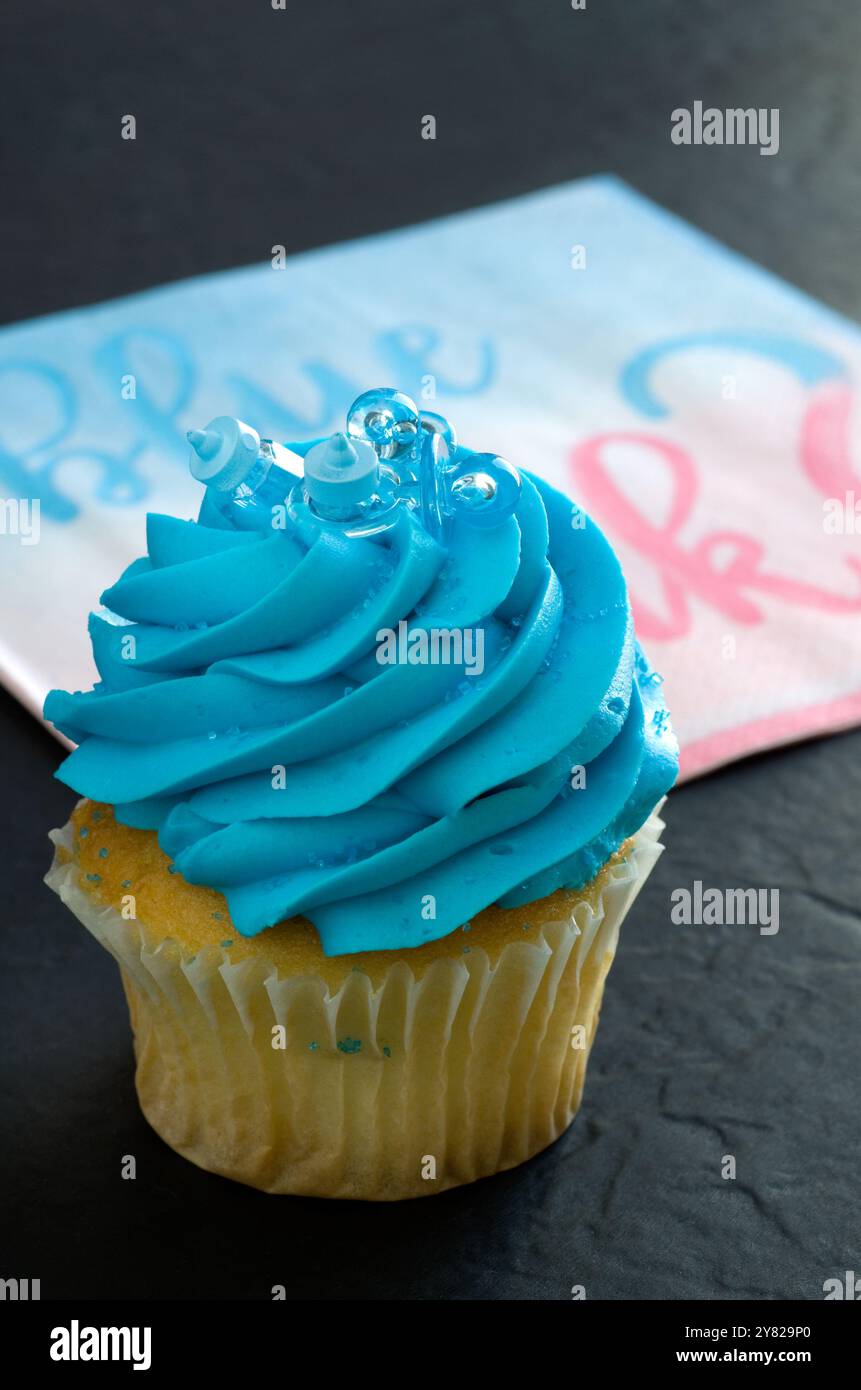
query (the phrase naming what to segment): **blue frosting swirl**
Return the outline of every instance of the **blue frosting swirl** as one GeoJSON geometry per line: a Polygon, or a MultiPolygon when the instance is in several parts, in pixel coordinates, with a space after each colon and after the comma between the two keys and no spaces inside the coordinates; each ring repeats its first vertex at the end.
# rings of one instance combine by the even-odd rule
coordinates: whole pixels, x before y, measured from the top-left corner
{"type": "Polygon", "coordinates": [[[157,831],[160,844],[187,881],[223,891],[237,930],[248,936],[297,913],[315,923],[327,955],[412,947],[448,934],[491,903],[516,906],[588,881],[643,821],[677,776],[677,751],[657,676],[636,644],[625,583],[615,554],[598,528],[548,484],[525,473],[518,511],[495,529],[480,531],[455,524],[444,546],[427,534],[408,510],[382,539],[352,538],[289,520],[282,530],[238,530],[205,502],[197,523],[154,514],[147,517],[147,550],[101,598],[107,612],[91,616],[90,631],[100,681],[90,693],[50,692],[44,714],[77,745],[56,774],[78,793],[114,805],[119,822],[157,831]],[[481,674],[461,662],[380,664],[378,633],[404,622],[408,633],[480,630],[484,646],[481,674]]]}

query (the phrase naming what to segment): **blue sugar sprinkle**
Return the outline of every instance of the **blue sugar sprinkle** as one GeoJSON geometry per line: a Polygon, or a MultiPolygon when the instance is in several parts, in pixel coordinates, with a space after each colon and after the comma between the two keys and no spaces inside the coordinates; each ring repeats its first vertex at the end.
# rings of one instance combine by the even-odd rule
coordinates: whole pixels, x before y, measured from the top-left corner
{"type": "Polygon", "coordinates": [[[318,1044],[315,1040],[308,1044],[308,1050],[315,1051],[318,1049],[318,1044]]]}
{"type": "Polygon", "coordinates": [[[233,939],[229,939],[220,942],[220,946],[225,949],[231,947],[234,943],[233,939]]]}
{"type": "Polygon", "coordinates": [[[123,881],[121,886],[124,888],[130,888],[132,885],[132,881],[128,879],[123,881]]]}
{"type": "Polygon", "coordinates": [[[383,1055],[388,1058],[391,1057],[391,1051],[390,1046],[384,1045],[382,1049],[383,1055]]]}
{"type": "Polygon", "coordinates": [[[106,859],[109,854],[109,850],[105,847],[101,847],[98,853],[101,859],[106,859]]]}
{"type": "Polygon", "coordinates": [[[85,838],[89,835],[89,831],[88,827],[84,826],[80,828],[79,834],[81,838],[85,838]]]}
{"type": "Polygon", "coordinates": [[[337,1041],[337,1049],[346,1054],[355,1054],[361,1051],[362,1044],[360,1040],[356,1040],[348,1036],[343,1039],[337,1041]]]}
{"type": "Polygon", "coordinates": [[[223,920],[223,914],[215,910],[211,915],[213,919],[219,921],[223,920]]]}
{"type": "Polygon", "coordinates": [[[98,823],[103,817],[102,812],[97,810],[93,810],[91,818],[94,823],[98,823]]]}
{"type": "Polygon", "coordinates": [[[87,873],[86,876],[87,881],[97,883],[101,882],[101,875],[97,873],[87,873]]]}

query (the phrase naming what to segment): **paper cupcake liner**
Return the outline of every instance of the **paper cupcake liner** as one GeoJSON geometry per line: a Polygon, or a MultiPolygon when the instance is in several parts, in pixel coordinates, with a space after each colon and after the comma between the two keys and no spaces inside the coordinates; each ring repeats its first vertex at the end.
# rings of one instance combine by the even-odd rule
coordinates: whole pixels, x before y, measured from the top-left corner
{"type": "MultiPolygon", "coordinates": [[[[543,922],[531,939],[507,943],[493,965],[482,948],[433,962],[418,980],[402,955],[376,986],[344,957],[345,980],[333,993],[319,977],[282,978],[263,955],[234,963],[214,944],[186,960],[177,943],[93,900],[80,886],[78,866],[57,856],[45,880],[119,963],[134,1029],[137,1091],[144,1115],[169,1146],[203,1168],[272,1192],[383,1201],[426,1195],[516,1166],[554,1141],[568,1127],[578,1107],[604,988],[624,916],[662,851],[660,805],[633,839],[625,859],[611,866],[596,906],[584,898],[566,920],[543,922]]],[[[70,826],[51,834],[56,846],[71,853],[73,835],[70,826]]]]}

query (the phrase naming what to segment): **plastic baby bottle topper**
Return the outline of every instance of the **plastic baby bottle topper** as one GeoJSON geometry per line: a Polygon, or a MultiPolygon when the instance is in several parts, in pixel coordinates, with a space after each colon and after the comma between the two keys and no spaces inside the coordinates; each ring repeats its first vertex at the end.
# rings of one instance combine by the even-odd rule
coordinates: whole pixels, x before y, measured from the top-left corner
{"type": "Polygon", "coordinates": [[[192,475],[207,486],[207,500],[218,511],[241,528],[255,529],[271,525],[271,507],[282,504],[301,473],[302,459],[281,445],[261,437],[252,427],[233,417],[221,416],[214,419],[202,430],[191,430],[186,435],[191,447],[189,466],[192,475]]]}
{"type": "Polygon", "coordinates": [[[217,417],[203,430],[189,431],[191,473],[207,486],[208,497],[221,513],[241,526],[268,524],[272,506],[285,503],[296,518],[344,530],[349,535],[375,535],[394,526],[403,507],[418,513],[425,528],[439,539],[455,520],[477,528],[498,526],[514,512],[519,500],[521,484],[517,470],[497,455],[472,453],[458,447],[454,429],[444,417],[419,410],[407,395],[386,387],[361,394],[348,411],[345,433],[339,432],[307,449],[304,459],[304,478],[298,476],[303,460],[289,448],[261,438],[253,428],[231,417],[217,417]]]}

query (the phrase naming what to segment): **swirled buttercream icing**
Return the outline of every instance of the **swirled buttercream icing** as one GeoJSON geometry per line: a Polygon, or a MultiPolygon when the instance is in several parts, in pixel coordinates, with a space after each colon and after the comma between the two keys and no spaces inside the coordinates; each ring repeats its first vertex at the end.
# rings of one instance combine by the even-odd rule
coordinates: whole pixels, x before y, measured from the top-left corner
{"type": "Polygon", "coordinates": [[[285,513],[280,527],[240,528],[206,498],[197,522],[149,514],[146,551],[104,595],[89,628],[100,680],[89,693],[50,692],[44,714],[77,745],[56,774],[78,793],[113,805],[120,823],[157,831],[160,845],[187,881],[223,891],[236,929],[247,937],[298,913],[315,923],[327,955],[413,947],[452,932],[488,905],[516,906],[587,882],[644,820],[677,776],[677,750],[657,676],[636,644],[626,587],[617,557],[597,526],[550,485],[524,472],[516,509],[497,525],[478,530],[457,519],[440,535],[407,506],[381,535],[353,535],[285,513]]]}

